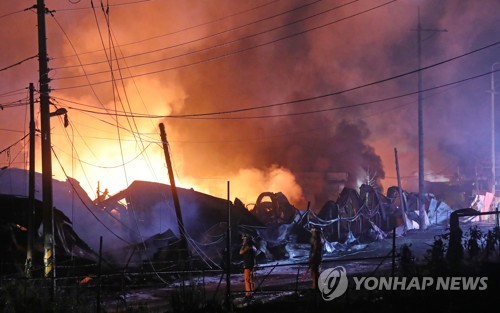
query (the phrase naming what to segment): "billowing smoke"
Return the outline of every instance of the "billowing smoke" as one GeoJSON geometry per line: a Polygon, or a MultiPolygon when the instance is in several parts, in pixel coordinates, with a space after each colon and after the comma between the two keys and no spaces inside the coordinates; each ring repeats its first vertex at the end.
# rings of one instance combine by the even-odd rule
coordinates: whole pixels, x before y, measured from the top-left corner
{"type": "MultiPolygon", "coordinates": [[[[169,183],[157,124],[165,123],[177,180],[180,185],[225,198],[227,181],[231,182],[231,195],[251,204],[262,191],[281,191],[298,207],[303,208],[311,200],[316,208],[336,195],[324,173],[349,173],[344,184],[354,189],[368,177],[383,189],[395,184],[394,148],[398,149],[403,188],[414,191],[417,187],[418,155],[416,73],[357,89],[352,88],[415,70],[417,66],[417,13],[419,9],[423,28],[449,31],[422,33],[422,66],[427,66],[493,43],[499,34],[497,13],[500,5],[496,0],[457,2],[452,0],[434,1],[399,1],[370,10],[383,2],[360,1],[334,9],[341,4],[336,1],[321,1],[307,6],[301,1],[276,1],[261,3],[220,0],[215,2],[185,1],[177,3],[150,1],[110,7],[107,18],[100,9],[92,10],[87,3],[47,3],[48,9],[55,9],[54,17],[47,16],[47,32],[52,95],[55,106],[68,108],[71,127],[65,129],[58,118],[51,119],[54,150],[67,174],[78,179],[86,191],[94,198],[97,181],[112,194],[124,189],[134,180],[148,180],[169,183]],[[183,118],[179,115],[220,112],[198,118],[183,118]],[[225,114],[221,112],[271,105],[265,108],[225,114]],[[147,115],[132,118],[132,112],[147,115]],[[393,97],[386,101],[373,101],[393,97]]],[[[459,84],[424,92],[425,177],[450,177],[458,171],[472,175],[477,162],[489,157],[489,75],[459,84]]],[[[21,12],[0,18],[3,46],[12,48],[0,50],[1,68],[37,54],[36,16],[19,2],[2,1],[0,12],[21,12]]],[[[430,88],[488,72],[499,54],[499,47],[493,47],[422,71],[423,88],[430,88]]],[[[2,84],[0,103],[25,97],[28,82],[37,82],[37,61],[32,59],[0,73],[2,84]],[[13,90],[23,90],[7,99],[2,95],[13,90]]],[[[0,111],[2,137],[7,146],[22,137],[28,126],[26,106],[0,111]]],[[[25,141],[1,155],[2,166],[25,167],[28,146],[25,141]]],[[[54,160],[54,173],[60,180],[66,180],[58,162],[54,160]]],[[[41,168],[37,149],[37,171],[41,168]]]]}

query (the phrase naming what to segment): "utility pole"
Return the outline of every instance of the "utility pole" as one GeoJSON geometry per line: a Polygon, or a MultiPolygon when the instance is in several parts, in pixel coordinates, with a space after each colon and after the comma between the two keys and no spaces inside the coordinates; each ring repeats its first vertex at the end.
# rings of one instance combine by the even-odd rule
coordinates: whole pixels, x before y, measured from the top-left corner
{"type": "Polygon", "coordinates": [[[55,291],[55,261],[53,213],[52,166],[51,157],[50,113],[49,89],[48,62],[46,40],[45,15],[47,11],[45,5],[44,0],[37,0],[38,33],[39,61],[40,104],[41,126],[42,179],[43,209],[44,256],[44,274],[46,278],[51,278],[52,282],[52,296],[55,291]]]}
{"type": "Polygon", "coordinates": [[[227,188],[228,210],[228,218],[227,222],[228,224],[226,238],[226,303],[228,311],[232,313],[231,290],[231,278],[230,274],[231,268],[231,213],[230,190],[230,183],[228,180],[227,184],[227,188]]]}
{"type": "Polygon", "coordinates": [[[425,195],[424,172],[424,144],[423,121],[423,113],[422,82],[421,59],[421,35],[422,31],[429,31],[433,32],[442,31],[447,32],[444,30],[422,29],[421,25],[420,16],[420,6],[418,9],[417,40],[418,54],[418,138],[419,160],[419,199],[418,203],[419,207],[419,219],[420,229],[423,230],[427,229],[426,221],[425,202],[425,195]]]}
{"type": "Polygon", "coordinates": [[[422,84],[421,61],[421,32],[420,11],[420,7],[418,11],[417,40],[418,40],[418,108],[418,137],[419,159],[419,202],[418,200],[419,207],[419,213],[420,229],[424,230],[428,227],[425,222],[425,196],[424,173],[424,162],[423,139],[423,119],[422,96],[422,84]]]}
{"type": "Polygon", "coordinates": [[[185,235],[185,230],[182,218],[182,215],[175,182],[168,145],[164,124],[160,123],[159,125],[160,129],[160,133],[164,151],[169,177],[171,188],[175,209],[180,236],[180,245],[182,251],[180,255],[185,260],[182,260],[182,264],[186,265],[187,260],[189,256],[189,252],[185,235]]]}
{"type": "MultiPolygon", "coordinates": [[[[496,62],[491,65],[491,153],[492,175],[492,192],[493,196],[492,205],[493,210],[496,210],[496,152],[495,131],[495,95],[496,93],[495,88],[494,73],[494,69],[495,65],[500,65],[496,62]]],[[[496,221],[497,227],[499,224],[499,217],[496,213],[496,221]]]]}
{"type": "Polygon", "coordinates": [[[398,186],[398,191],[400,198],[401,205],[403,218],[404,226],[404,233],[406,233],[407,229],[408,224],[407,226],[406,211],[407,213],[405,197],[402,190],[400,174],[399,166],[398,153],[396,148],[394,148],[395,158],[397,176],[398,186]]]}
{"type": "Polygon", "coordinates": [[[33,256],[34,227],[35,205],[35,133],[34,110],[34,86],[32,82],[29,85],[30,111],[29,138],[30,147],[29,152],[29,164],[28,209],[28,217],[27,252],[25,268],[25,274],[27,278],[31,278],[32,274],[33,256]]]}

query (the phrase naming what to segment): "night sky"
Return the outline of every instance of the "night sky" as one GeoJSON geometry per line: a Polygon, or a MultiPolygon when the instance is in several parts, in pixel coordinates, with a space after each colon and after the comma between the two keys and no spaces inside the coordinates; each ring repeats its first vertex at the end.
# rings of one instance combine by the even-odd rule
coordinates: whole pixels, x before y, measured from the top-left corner
{"type": "MultiPolygon", "coordinates": [[[[375,176],[382,192],[396,183],[394,148],[398,149],[403,189],[418,191],[418,137],[417,116],[418,24],[420,12],[425,179],[429,181],[453,180],[459,175],[470,179],[489,162],[491,153],[491,71],[500,67],[500,30],[500,2],[496,0],[400,0],[319,1],[269,0],[241,1],[223,0],[201,1],[124,0],[106,1],[46,0],[49,12],[46,17],[52,111],[59,107],[68,109],[69,126],[64,128],[62,117],[52,117],[53,172],[56,179],[65,180],[64,173],[77,179],[93,199],[98,183],[112,194],[124,189],[135,179],[169,183],[158,125],[165,123],[178,185],[225,198],[229,180],[232,198],[238,197],[246,203],[254,201],[261,191],[281,191],[300,209],[310,200],[317,210],[332,195],[325,191],[325,173],[350,172],[347,186],[355,188],[368,176],[375,176]]],[[[28,139],[19,141],[28,133],[29,119],[28,84],[33,83],[38,91],[37,21],[35,1],[0,1],[0,105],[1,167],[28,168],[28,139]]],[[[41,171],[40,140],[37,136],[36,170],[41,171]]],[[[39,110],[36,102],[36,127],[40,128],[39,110]]],[[[500,76],[497,72],[496,89],[500,90],[500,76]]]]}

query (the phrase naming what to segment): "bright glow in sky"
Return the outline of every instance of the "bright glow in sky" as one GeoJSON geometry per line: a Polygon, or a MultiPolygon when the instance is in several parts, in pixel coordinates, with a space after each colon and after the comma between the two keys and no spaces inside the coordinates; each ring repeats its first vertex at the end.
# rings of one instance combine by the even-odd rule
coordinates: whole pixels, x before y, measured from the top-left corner
{"type": "MultiPolygon", "coordinates": [[[[495,0],[389,1],[375,0],[344,1],[238,1],[133,1],[109,1],[109,14],[104,14],[97,0],[93,11],[88,1],[46,1],[46,6],[55,13],[46,16],[51,95],[54,105],[67,108],[70,126],[64,129],[62,119],[52,117],[52,144],[61,166],[53,155],[53,171],[56,178],[64,180],[63,167],[94,199],[98,181],[113,194],[126,188],[134,179],[169,183],[158,125],[165,123],[178,185],[225,198],[227,181],[231,181],[232,195],[250,204],[263,191],[281,191],[301,209],[310,200],[316,210],[332,196],[326,175],[316,175],[312,182],[310,173],[350,172],[352,188],[367,172],[375,174],[384,190],[396,183],[394,148],[398,149],[403,188],[414,191],[418,185],[417,102],[417,74],[399,75],[417,70],[417,10],[419,5],[422,27],[422,66],[429,67],[423,74],[424,101],[425,178],[452,178],[458,173],[470,177],[481,161],[488,160],[490,148],[490,77],[488,73],[500,54],[499,2],[495,0]],[[207,115],[202,120],[181,115],[233,111],[239,112],[207,115]],[[442,86],[482,74],[486,75],[457,84],[442,86]]],[[[30,0],[0,2],[0,35],[3,47],[0,51],[0,103],[4,108],[0,113],[1,151],[18,141],[28,130],[27,86],[32,81],[38,89],[38,65],[36,57],[16,64],[38,53],[36,15],[30,0]]],[[[0,166],[26,168],[29,143],[23,141],[0,153],[0,166]]],[[[40,153],[37,149],[37,171],[41,169],[40,153]]]]}

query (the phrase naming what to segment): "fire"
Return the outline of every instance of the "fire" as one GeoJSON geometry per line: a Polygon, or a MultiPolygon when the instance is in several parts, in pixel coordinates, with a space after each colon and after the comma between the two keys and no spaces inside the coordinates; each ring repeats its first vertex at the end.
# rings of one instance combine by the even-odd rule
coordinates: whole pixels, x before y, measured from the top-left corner
{"type": "MultiPolygon", "coordinates": [[[[65,166],[74,170],[65,172],[70,176],[76,177],[91,198],[95,198],[97,183],[99,182],[101,190],[108,189],[110,196],[125,189],[135,180],[150,181],[166,184],[170,184],[163,147],[159,140],[159,131],[156,129],[157,125],[146,125],[142,128],[147,130],[149,141],[136,142],[131,135],[123,135],[120,143],[115,139],[110,143],[106,140],[99,138],[104,133],[112,134],[114,126],[107,126],[106,129],[94,130],[95,137],[87,141],[92,142],[92,150],[86,149],[82,144],[75,146],[80,162],[79,166],[72,165],[68,153],[64,154],[65,166]]],[[[176,186],[201,192],[222,198],[227,198],[227,184],[229,180],[231,201],[236,197],[245,203],[253,203],[261,192],[267,191],[276,192],[283,192],[288,198],[290,202],[302,204],[304,200],[303,192],[291,171],[281,166],[273,165],[265,169],[249,168],[244,168],[233,171],[220,170],[222,176],[214,177],[201,177],[192,176],[193,170],[184,160],[182,151],[173,144],[169,144],[171,154],[176,186]]],[[[58,179],[66,180],[60,168],[54,166],[54,173],[58,179]]],[[[75,120],[73,125],[84,125],[83,121],[75,120]]],[[[91,127],[87,134],[93,133],[91,127]]]]}
{"type": "MultiPolygon", "coordinates": [[[[163,147],[160,137],[159,128],[160,121],[165,124],[175,179],[178,187],[194,190],[222,198],[227,198],[227,182],[230,181],[230,195],[232,200],[237,197],[245,203],[254,203],[261,191],[284,192],[291,203],[304,203],[302,189],[289,169],[275,164],[261,170],[248,165],[235,163],[228,167],[223,164],[217,164],[218,160],[207,159],[205,162],[211,164],[212,173],[217,173],[216,178],[199,165],[206,166],[204,162],[192,164],[193,150],[182,146],[182,140],[196,135],[194,133],[178,131],[175,123],[168,119],[135,118],[113,114],[115,107],[115,102],[109,102],[105,105],[109,113],[98,116],[81,114],[77,111],[70,110],[69,115],[72,130],[64,129],[60,123],[54,125],[53,142],[56,152],[63,151],[60,157],[63,166],[67,175],[78,179],[91,198],[97,198],[96,192],[98,181],[102,192],[107,187],[110,196],[126,189],[134,180],[151,181],[170,185],[163,147]],[[73,152],[68,149],[73,144],[73,152]]],[[[163,85],[158,80],[143,78],[127,85],[128,102],[133,112],[144,112],[157,116],[167,116],[182,109],[188,96],[180,84],[172,82],[163,85]]],[[[79,103],[92,103],[96,100],[89,96],[75,98],[59,96],[60,98],[79,103]]],[[[213,146],[203,146],[193,152],[202,159],[206,157],[207,152],[213,152],[213,146]]],[[[54,166],[54,176],[65,181],[64,173],[59,166],[54,166]]],[[[129,112],[128,105],[118,102],[116,110],[129,112]]],[[[91,109],[95,111],[107,112],[101,109],[91,109]]]]}
{"type": "Polygon", "coordinates": [[[194,189],[215,196],[222,198],[227,198],[227,183],[229,180],[229,188],[231,199],[238,198],[245,204],[255,203],[258,196],[264,191],[277,192],[282,192],[292,204],[301,205],[304,203],[303,191],[300,185],[296,182],[295,177],[291,171],[283,167],[276,165],[272,165],[271,167],[261,170],[254,168],[245,168],[229,175],[227,179],[220,178],[208,180],[198,180],[188,177],[183,179],[187,185],[192,185],[194,189]]]}
{"type": "MultiPolygon", "coordinates": [[[[161,85],[159,81],[153,79],[143,78],[127,86],[127,103],[121,102],[108,102],[105,106],[106,110],[98,108],[92,110],[106,113],[100,116],[81,114],[76,110],[70,110],[69,117],[71,125],[71,129],[65,129],[54,120],[53,141],[55,152],[64,152],[58,157],[62,164],[53,168],[54,175],[60,179],[65,179],[64,171],[69,176],[77,178],[89,195],[96,195],[97,181],[101,183],[102,189],[107,188],[112,195],[127,188],[130,183],[135,180],[153,181],[163,183],[168,183],[168,173],[165,166],[165,159],[158,128],[158,119],[133,118],[129,116],[114,115],[116,104],[116,111],[123,112],[135,112],[139,110],[157,116],[168,116],[173,110],[182,107],[186,95],[178,85],[161,85]],[[141,89],[141,93],[136,92],[141,89]]],[[[95,99],[89,96],[75,98],[64,96],[59,96],[62,100],[58,100],[60,104],[77,103],[95,103],[95,99]]]]}
{"type": "MultiPolygon", "coordinates": [[[[346,17],[366,9],[354,4],[344,6],[333,15],[311,16],[309,10],[295,10],[297,1],[269,2],[269,8],[258,7],[250,1],[225,1],[216,10],[209,1],[196,1],[192,8],[165,1],[130,1],[130,5],[111,6],[109,13],[91,10],[85,4],[63,1],[56,7],[47,7],[55,12],[47,22],[47,46],[51,102],[59,108],[67,108],[70,127],[64,128],[58,117],[51,119],[52,144],[61,164],[53,158],[53,175],[63,181],[66,175],[74,177],[89,194],[95,196],[98,181],[113,194],[126,188],[134,179],[169,183],[158,128],[160,121],[166,125],[178,186],[227,198],[227,180],[231,183],[231,195],[251,204],[262,191],[281,191],[294,203],[312,200],[316,209],[339,191],[328,189],[328,178],[321,178],[321,173],[346,172],[354,179],[345,186],[356,189],[358,168],[368,168],[379,175],[384,190],[397,183],[393,149],[398,148],[401,183],[405,190],[418,190],[417,97],[399,98],[417,90],[415,77],[397,77],[416,69],[415,40],[407,32],[416,26],[415,4],[395,4],[318,28],[305,20],[313,16],[319,26],[336,15],[346,17]],[[211,119],[131,118],[132,113],[157,115],[210,114],[211,119]],[[286,27],[281,31],[263,32],[278,26],[286,27]],[[268,20],[269,12],[280,13],[268,20]],[[390,101],[377,102],[388,97],[395,97],[390,101]],[[304,176],[315,178],[304,183],[304,176]],[[367,26],[378,31],[366,32],[367,26]]],[[[433,179],[432,175],[452,175],[456,172],[473,177],[478,156],[489,158],[489,123],[481,123],[489,114],[488,106],[476,107],[474,92],[484,95],[485,80],[474,80],[473,85],[432,94],[425,116],[425,179],[433,179]]],[[[427,74],[434,87],[458,81],[457,68],[490,69],[492,60],[478,55],[470,66],[445,61],[471,50],[470,39],[489,35],[496,18],[495,0],[486,5],[479,1],[467,1],[467,10],[459,10],[450,4],[440,4],[445,14],[435,15],[435,3],[422,4],[422,11],[437,28],[445,28],[459,17],[465,25],[478,25],[446,36],[434,36],[427,46],[425,65],[434,64],[427,74]]],[[[37,21],[32,12],[22,10],[17,1],[2,1],[4,12],[16,12],[1,21],[17,31],[3,31],[3,45],[16,48],[2,50],[3,76],[2,104],[20,100],[28,82],[38,82],[38,68],[35,59],[19,60],[33,55],[35,41],[22,39],[32,37],[37,21]]],[[[4,147],[18,140],[27,129],[26,107],[16,105],[0,114],[4,147]]],[[[23,166],[21,150],[27,155],[27,145],[18,144],[4,154],[2,166],[23,166]]],[[[41,173],[40,140],[37,136],[36,170],[41,173]]]]}

